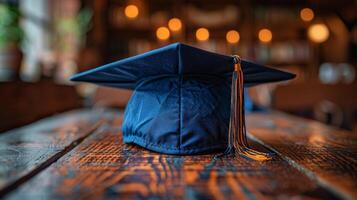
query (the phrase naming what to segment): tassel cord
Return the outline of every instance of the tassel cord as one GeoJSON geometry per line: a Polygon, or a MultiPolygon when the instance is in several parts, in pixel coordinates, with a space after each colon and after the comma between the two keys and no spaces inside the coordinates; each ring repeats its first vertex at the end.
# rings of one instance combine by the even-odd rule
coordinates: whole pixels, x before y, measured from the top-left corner
{"type": "Polygon", "coordinates": [[[225,154],[241,155],[248,158],[259,161],[270,160],[271,156],[267,153],[260,152],[255,150],[251,149],[247,141],[245,121],[244,110],[244,89],[243,85],[244,83],[243,76],[243,72],[240,65],[240,59],[237,55],[235,58],[236,63],[235,66],[235,70],[232,76],[231,101],[231,107],[229,128],[228,139],[228,146],[225,154]]]}

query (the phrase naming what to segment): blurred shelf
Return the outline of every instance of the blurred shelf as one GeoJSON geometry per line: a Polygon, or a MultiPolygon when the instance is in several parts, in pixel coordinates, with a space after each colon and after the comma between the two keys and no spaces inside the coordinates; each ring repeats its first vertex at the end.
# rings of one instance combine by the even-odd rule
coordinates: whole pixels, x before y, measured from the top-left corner
{"type": "Polygon", "coordinates": [[[72,109],[81,107],[81,100],[73,86],[55,84],[53,81],[43,80],[45,81],[33,82],[23,82],[19,81],[3,82],[0,83],[0,91],[5,98],[0,98],[0,103],[2,106],[0,114],[0,132],[13,128],[27,124],[46,116],[72,109]]]}

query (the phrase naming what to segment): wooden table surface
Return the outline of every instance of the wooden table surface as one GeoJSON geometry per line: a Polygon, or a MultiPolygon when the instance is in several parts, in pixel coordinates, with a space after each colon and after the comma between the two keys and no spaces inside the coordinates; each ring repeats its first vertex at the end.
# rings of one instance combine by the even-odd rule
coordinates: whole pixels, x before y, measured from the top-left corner
{"type": "Polygon", "coordinates": [[[276,152],[273,160],[262,162],[253,161],[242,157],[218,157],[213,154],[190,156],[179,156],[159,154],[136,146],[123,144],[121,134],[122,112],[114,110],[85,109],[73,111],[48,118],[24,127],[0,134],[0,199],[151,199],[357,199],[357,134],[332,128],[316,122],[295,117],[277,112],[249,114],[247,118],[251,145],[258,150],[276,152]]]}

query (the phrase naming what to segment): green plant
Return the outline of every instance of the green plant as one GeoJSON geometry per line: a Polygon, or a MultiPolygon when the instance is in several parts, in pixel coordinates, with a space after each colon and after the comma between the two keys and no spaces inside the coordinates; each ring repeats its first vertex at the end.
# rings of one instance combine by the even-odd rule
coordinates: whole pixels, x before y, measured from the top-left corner
{"type": "Polygon", "coordinates": [[[9,45],[16,44],[20,43],[23,39],[24,38],[24,34],[23,30],[20,26],[19,23],[21,15],[19,10],[17,7],[5,4],[0,4],[0,49],[8,47],[9,45]]]}
{"type": "Polygon", "coordinates": [[[66,35],[70,34],[76,37],[80,40],[80,44],[84,42],[83,41],[87,33],[91,27],[91,25],[92,11],[87,8],[83,8],[85,9],[80,10],[78,14],[76,16],[68,18],[60,19],[57,21],[56,26],[56,30],[59,37],[62,38],[66,35]]]}

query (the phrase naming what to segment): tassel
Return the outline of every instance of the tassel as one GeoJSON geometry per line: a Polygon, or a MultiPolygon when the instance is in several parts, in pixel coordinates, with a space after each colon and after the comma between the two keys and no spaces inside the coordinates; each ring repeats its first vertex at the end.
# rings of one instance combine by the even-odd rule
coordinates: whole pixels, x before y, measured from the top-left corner
{"type": "Polygon", "coordinates": [[[254,160],[261,161],[269,160],[272,158],[269,154],[257,151],[250,148],[247,141],[245,121],[244,108],[244,91],[243,82],[244,84],[243,76],[243,72],[241,66],[241,58],[238,56],[234,56],[234,63],[235,61],[234,71],[232,76],[231,99],[231,108],[229,128],[228,141],[228,146],[225,154],[242,155],[246,157],[254,160]]]}

